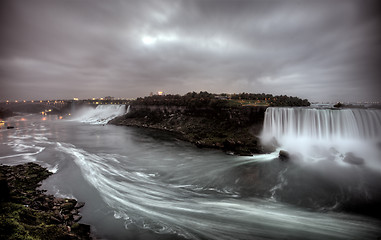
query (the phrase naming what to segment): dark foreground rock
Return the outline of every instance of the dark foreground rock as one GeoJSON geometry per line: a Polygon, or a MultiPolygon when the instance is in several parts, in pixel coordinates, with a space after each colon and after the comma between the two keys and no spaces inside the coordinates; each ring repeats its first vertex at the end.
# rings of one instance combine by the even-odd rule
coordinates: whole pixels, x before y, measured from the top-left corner
{"type": "Polygon", "coordinates": [[[0,239],[91,239],[90,234],[90,226],[88,225],[77,223],[81,218],[79,214],[79,210],[85,203],[79,203],[74,199],[60,198],[56,198],[52,195],[47,195],[45,190],[38,190],[41,181],[45,179],[52,174],[44,168],[34,163],[26,163],[28,164],[13,166],[0,165],[0,239]]]}

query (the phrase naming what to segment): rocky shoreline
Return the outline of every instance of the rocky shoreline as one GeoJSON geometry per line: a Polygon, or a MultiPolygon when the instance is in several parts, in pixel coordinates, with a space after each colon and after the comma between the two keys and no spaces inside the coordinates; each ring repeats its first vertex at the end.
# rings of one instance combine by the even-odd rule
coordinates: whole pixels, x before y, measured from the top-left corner
{"type": "Polygon", "coordinates": [[[52,195],[46,194],[46,190],[42,190],[38,189],[41,181],[49,177],[52,173],[46,169],[34,163],[29,163],[21,165],[13,166],[0,165],[0,239],[92,239],[90,235],[90,226],[85,224],[77,223],[81,218],[79,211],[85,204],[74,199],[62,198],[57,198],[52,195]]]}
{"type": "Polygon", "coordinates": [[[272,150],[266,149],[261,145],[259,137],[262,129],[264,114],[266,107],[247,107],[225,108],[218,109],[214,108],[191,108],[172,106],[153,106],[131,105],[129,114],[111,120],[109,124],[155,129],[172,133],[181,139],[192,143],[201,148],[213,148],[220,149],[229,154],[243,155],[247,156],[260,153],[265,153],[272,150]]]}

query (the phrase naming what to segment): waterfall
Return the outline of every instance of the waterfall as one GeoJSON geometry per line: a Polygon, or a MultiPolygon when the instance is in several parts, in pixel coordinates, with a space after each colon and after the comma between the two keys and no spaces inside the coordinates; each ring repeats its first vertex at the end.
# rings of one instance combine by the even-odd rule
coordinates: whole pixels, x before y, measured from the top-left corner
{"type": "Polygon", "coordinates": [[[130,105],[128,105],[126,112],[127,115],[130,111],[130,105]]]}
{"type": "Polygon", "coordinates": [[[291,152],[295,152],[299,153],[306,159],[324,159],[343,158],[349,153],[354,154],[358,157],[372,159],[373,162],[379,162],[381,154],[381,110],[371,109],[343,109],[339,110],[331,109],[301,108],[283,108],[271,107],[266,110],[263,128],[262,139],[265,144],[275,139],[280,147],[291,152]]]}
{"type": "MultiPolygon", "coordinates": [[[[120,116],[126,113],[126,106],[124,105],[99,105],[95,108],[86,108],[78,111],[75,115],[73,119],[75,121],[76,121],[93,124],[106,124],[111,120],[116,117],[120,116]]],[[[129,110],[128,108],[127,111],[129,110]]]]}
{"type": "Polygon", "coordinates": [[[278,140],[285,136],[296,138],[302,137],[320,140],[343,139],[373,139],[381,137],[381,110],[359,109],[345,109],[341,110],[323,109],[297,108],[268,108],[265,113],[264,128],[264,135],[268,137],[274,137],[278,140]]]}

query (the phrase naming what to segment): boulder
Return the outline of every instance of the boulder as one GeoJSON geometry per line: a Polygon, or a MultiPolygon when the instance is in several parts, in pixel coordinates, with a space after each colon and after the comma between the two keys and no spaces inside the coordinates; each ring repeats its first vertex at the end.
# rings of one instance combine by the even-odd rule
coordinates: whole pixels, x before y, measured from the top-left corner
{"type": "Polygon", "coordinates": [[[351,152],[348,153],[347,152],[343,160],[344,162],[355,165],[360,165],[364,164],[364,159],[361,158],[356,156],[351,152]]]}
{"type": "Polygon", "coordinates": [[[290,155],[287,151],[283,150],[280,150],[279,155],[279,159],[282,161],[286,161],[290,159],[290,155]]]}

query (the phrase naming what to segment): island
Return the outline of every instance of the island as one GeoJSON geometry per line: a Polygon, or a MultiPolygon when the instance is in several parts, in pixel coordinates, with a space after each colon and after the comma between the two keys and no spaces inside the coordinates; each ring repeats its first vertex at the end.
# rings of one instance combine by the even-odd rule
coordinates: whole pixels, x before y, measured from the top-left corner
{"type": "Polygon", "coordinates": [[[265,147],[260,144],[259,136],[261,132],[264,118],[264,114],[268,106],[309,106],[310,104],[308,100],[295,97],[283,96],[274,96],[270,94],[255,94],[251,93],[229,94],[214,94],[206,92],[191,92],[182,96],[178,95],[154,95],[137,99],[131,102],[128,113],[110,121],[109,124],[156,129],[169,132],[177,136],[181,139],[193,143],[199,147],[215,148],[220,149],[229,154],[244,155],[250,155],[268,152],[274,150],[265,147]]]}

